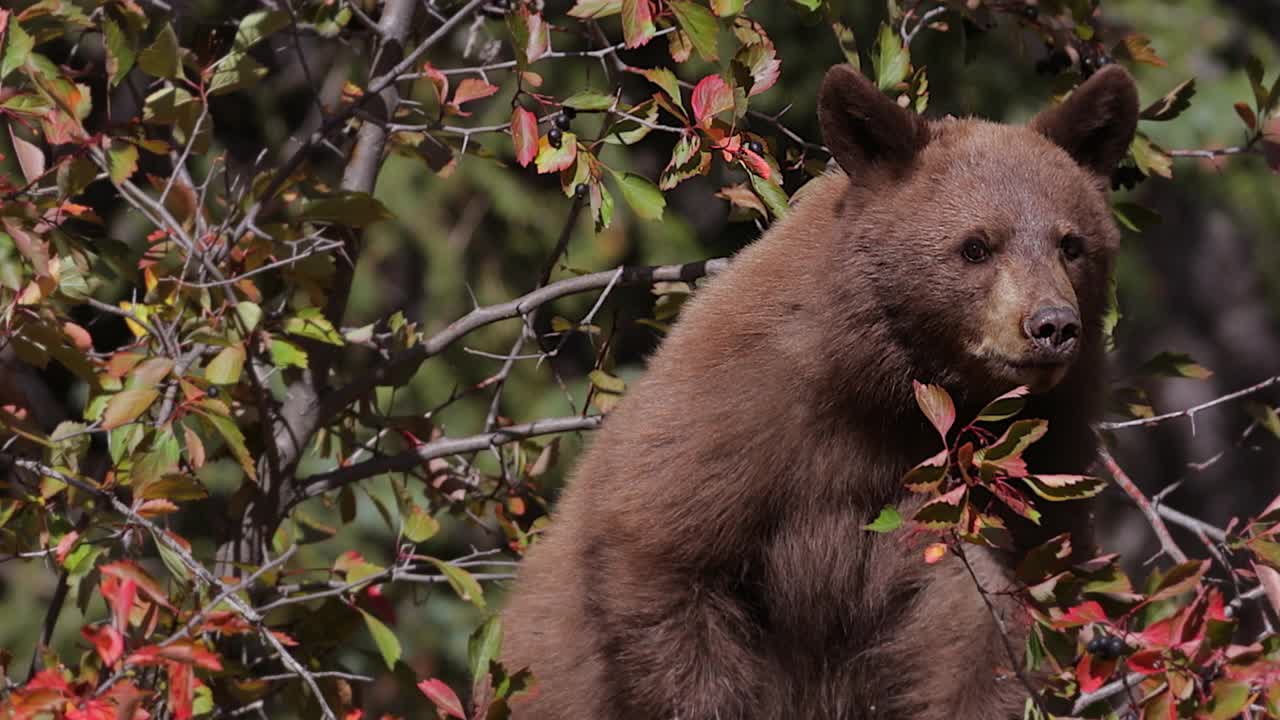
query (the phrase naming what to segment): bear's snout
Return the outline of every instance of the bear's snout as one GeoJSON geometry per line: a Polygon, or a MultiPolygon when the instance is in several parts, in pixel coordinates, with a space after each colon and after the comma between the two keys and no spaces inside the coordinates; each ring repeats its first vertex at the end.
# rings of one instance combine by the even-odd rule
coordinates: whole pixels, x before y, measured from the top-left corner
{"type": "Polygon", "coordinates": [[[1065,357],[1071,354],[1075,349],[1080,331],[1080,317],[1074,308],[1063,306],[1043,307],[1031,314],[1024,320],[1023,327],[1025,333],[1039,352],[1050,356],[1065,357]]]}

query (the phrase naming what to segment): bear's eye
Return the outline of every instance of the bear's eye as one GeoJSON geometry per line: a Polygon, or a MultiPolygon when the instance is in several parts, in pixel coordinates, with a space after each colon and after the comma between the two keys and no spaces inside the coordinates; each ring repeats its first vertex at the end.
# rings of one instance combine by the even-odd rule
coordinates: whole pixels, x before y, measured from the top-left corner
{"type": "Polygon", "coordinates": [[[1067,234],[1060,240],[1060,248],[1064,256],[1069,260],[1074,260],[1080,257],[1084,252],[1084,242],[1082,238],[1077,235],[1071,234],[1067,234]]]}
{"type": "Polygon", "coordinates": [[[981,263],[987,260],[990,255],[990,251],[985,241],[979,237],[971,237],[965,241],[962,247],[961,253],[965,260],[971,263],[981,263]]]}

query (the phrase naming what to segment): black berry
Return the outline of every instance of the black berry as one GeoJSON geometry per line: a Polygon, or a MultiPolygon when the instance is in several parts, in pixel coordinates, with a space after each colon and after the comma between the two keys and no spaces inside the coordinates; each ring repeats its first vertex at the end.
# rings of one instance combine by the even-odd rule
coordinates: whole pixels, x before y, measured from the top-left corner
{"type": "Polygon", "coordinates": [[[1038,7],[1034,5],[1025,5],[1022,10],[1022,13],[1024,17],[1030,20],[1035,20],[1038,16],[1038,7]]]}
{"type": "Polygon", "coordinates": [[[211,386],[206,390],[206,395],[210,398],[215,398],[219,395],[220,391],[217,386],[211,386]]]}
{"type": "Polygon", "coordinates": [[[580,199],[586,197],[589,191],[589,186],[585,183],[580,183],[574,188],[574,193],[575,197],[580,199]]]}
{"type": "Polygon", "coordinates": [[[1121,638],[1117,636],[1110,636],[1104,639],[1104,649],[1107,655],[1112,658],[1117,658],[1124,654],[1127,649],[1127,647],[1121,638]]]}
{"type": "Polygon", "coordinates": [[[1100,652],[1103,646],[1104,637],[1099,636],[1095,636],[1086,644],[1086,651],[1091,654],[1096,654],[1100,652]]]}
{"type": "Polygon", "coordinates": [[[550,146],[557,149],[561,147],[563,136],[563,131],[557,127],[553,127],[547,131],[547,141],[550,146]]]}
{"type": "Polygon", "coordinates": [[[575,109],[571,107],[567,106],[563,106],[560,113],[571,120],[575,118],[577,113],[575,109]]]}
{"type": "Polygon", "coordinates": [[[567,131],[570,129],[572,120],[568,115],[561,113],[555,117],[554,124],[556,128],[562,131],[567,131]]]}
{"type": "Polygon", "coordinates": [[[764,152],[764,146],[758,141],[753,140],[747,142],[745,145],[745,149],[757,155],[763,156],[764,152]]]}

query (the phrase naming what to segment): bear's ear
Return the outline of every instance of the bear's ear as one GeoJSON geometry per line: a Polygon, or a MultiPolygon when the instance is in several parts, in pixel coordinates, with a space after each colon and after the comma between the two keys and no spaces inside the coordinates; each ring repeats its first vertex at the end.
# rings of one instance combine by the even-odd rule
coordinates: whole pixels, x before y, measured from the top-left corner
{"type": "Polygon", "coordinates": [[[819,118],[824,139],[833,156],[850,177],[855,177],[876,165],[905,169],[928,141],[928,126],[925,120],[898,105],[849,65],[836,65],[828,71],[823,81],[819,96],[819,118]]]}
{"type": "Polygon", "coordinates": [[[1125,155],[1135,134],[1139,111],[1137,89],[1129,73],[1118,65],[1109,65],[1096,73],[1072,92],[1064,102],[1037,115],[1029,126],[1066,150],[1078,164],[1101,177],[1109,177],[1117,164],[1125,155]]]}

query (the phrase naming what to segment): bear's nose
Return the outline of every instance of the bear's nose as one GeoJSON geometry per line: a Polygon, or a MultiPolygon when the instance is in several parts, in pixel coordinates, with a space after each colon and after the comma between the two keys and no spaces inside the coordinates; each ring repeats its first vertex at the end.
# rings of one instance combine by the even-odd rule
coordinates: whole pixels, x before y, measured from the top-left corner
{"type": "Polygon", "coordinates": [[[1024,321],[1024,331],[1038,348],[1059,353],[1071,350],[1078,336],[1080,327],[1078,314],[1073,308],[1061,306],[1041,308],[1024,321]]]}

